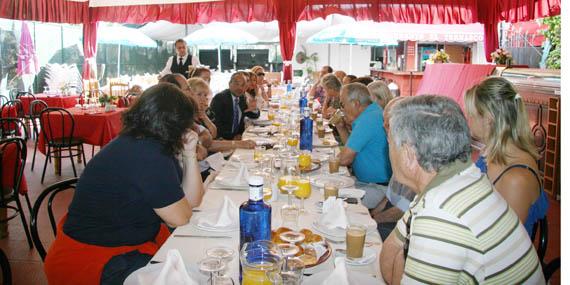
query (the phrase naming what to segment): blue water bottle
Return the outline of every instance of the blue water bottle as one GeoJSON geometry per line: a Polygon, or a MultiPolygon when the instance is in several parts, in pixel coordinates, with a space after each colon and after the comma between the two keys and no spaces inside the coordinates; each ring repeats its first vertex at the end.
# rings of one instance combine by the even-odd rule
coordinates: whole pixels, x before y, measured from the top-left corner
{"type": "Polygon", "coordinates": [[[302,90],[300,93],[299,105],[300,109],[300,110],[304,110],[305,106],[306,108],[308,104],[308,100],[304,91],[302,90]]]}
{"type": "Polygon", "coordinates": [[[300,150],[305,150],[312,151],[313,145],[313,121],[310,117],[310,109],[306,107],[302,109],[303,113],[303,118],[301,119],[300,126],[300,150]]]}
{"type": "Polygon", "coordinates": [[[288,80],[287,83],[287,93],[290,94],[288,93],[292,92],[292,87],[291,80],[288,80]]]}
{"type": "MultiPolygon", "coordinates": [[[[271,240],[271,206],[263,202],[263,177],[257,176],[251,176],[249,179],[249,200],[242,204],[239,209],[240,231],[240,236],[239,251],[245,243],[261,240],[271,240]]],[[[241,279],[241,264],[240,262],[240,281],[241,279]]]]}

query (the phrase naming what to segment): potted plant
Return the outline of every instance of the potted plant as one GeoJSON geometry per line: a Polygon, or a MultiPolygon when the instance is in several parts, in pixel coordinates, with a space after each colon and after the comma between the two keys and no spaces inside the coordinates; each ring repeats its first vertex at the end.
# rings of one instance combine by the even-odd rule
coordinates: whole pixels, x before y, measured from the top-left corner
{"type": "Polygon", "coordinates": [[[430,55],[430,59],[426,62],[431,63],[448,63],[449,61],[449,55],[442,49],[441,49],[430,55]]]}
{"type": "Polygon", "coordinates": [[[316,71],[316,64],[318,60],[319,60],[318,55],[316,52],[309,55],[307,53],[306,49],[303,45],[301,46],[302,50],[296,54],[296,59],[297,63],[306,65],[305,71],[308,77],[312,77],[313,72],[316,71]]]}
{"type": "Polygon", "coordinates": [[[113,103],[119,98],[116,96],[114,96],[103,93],[98,99],[101,104],[105,106],[105,111],[108,112],[113,110],[114,109],[114,105],[113,103]]]}
{"type": "Polygon", "coordinates": [[[502,48],[498,48],[498,49],[491,53],[491,57],[494,63],[498,65],[504,65],[508,66],[511,64],[512,58],[512,54],[507,50],[502,48]]]}

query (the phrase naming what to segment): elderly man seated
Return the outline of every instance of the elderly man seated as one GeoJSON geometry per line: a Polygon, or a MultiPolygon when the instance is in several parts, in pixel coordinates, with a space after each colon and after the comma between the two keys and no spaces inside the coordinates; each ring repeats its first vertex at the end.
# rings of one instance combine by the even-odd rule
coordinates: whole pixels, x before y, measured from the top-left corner
{"type": "Polygon", "coordinates": [[[410,207],[383,245],[380,260],[382,275],[389,284],[415,284],[419,283],[436,284],[545,284],[543,273],[535,250],[517,215],[494,189],[489,180],[471,161],[471,143],[467,123],[458,105],[450,99],[440,96],[418,96],[407,98],[395,105],[391,113],[389,138],[390,142],[390,158],[396,179],[414,190],[417,194],[410,207]]]}
{"type": "Polygon", "coordinates": [[[358,180],[357,187],[367,191],[361,202],[368,208],[371,209],[375,208],[384,197],[387,186],[391,176],[391,171],[388,153],[388,145],[385,131],[383,127],[383,111],[377,104],[372,102],[369,91],[365,85],[358,83],[351,83],[341,88],[341,100],[346,118],[335,126],[339,134],[341,141],[346,145],[339,154],[340,164],[346,166],[352,165],[353,172],[358,180]],[[348,123],[352,123],[352,131],[350,135],[344,120],[348,123]]]}
{"type": "Polygon", "coordinates": [[[244,118],[247,117],[254,119],[259,118],[260,112],[256,105],[255,101],[248,101],[245,94],[248,83],[248,79],[243,72],[236,72],[231,77],[229,84],[229,88],[215,95],[210,103],[210,107],[214,114],[214,122],[217,128],[218,133],[218,137],[229,140],[234,139],[241,139],[241,136],[245,129],[244,118]]]}

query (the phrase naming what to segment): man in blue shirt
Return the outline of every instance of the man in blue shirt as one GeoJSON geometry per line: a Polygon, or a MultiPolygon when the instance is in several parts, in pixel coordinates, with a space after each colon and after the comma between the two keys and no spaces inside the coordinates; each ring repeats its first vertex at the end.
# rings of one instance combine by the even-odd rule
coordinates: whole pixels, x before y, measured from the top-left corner
{"type": "Polygon", "coordinates": [[[372,102],[369,91],[366,86],[360,83],[351,83],[343,87],[341,91],[341,101],[345,114],[344,123],[343,120],[335,126],[342,141],[345,145],[339,155],[341,165],[352,165],[353,172],[358,181],[357,187],[361,188],[367,192],[362,200],[363,204],[370,209],[374,209],[384,197],[388,183],[392,174],[388,152],[388,146],[386,133],[383,127],[383,111],[380,106],[372,102]],[[352,131],[350,135],[345,122],[352,125],[352,131]]]}

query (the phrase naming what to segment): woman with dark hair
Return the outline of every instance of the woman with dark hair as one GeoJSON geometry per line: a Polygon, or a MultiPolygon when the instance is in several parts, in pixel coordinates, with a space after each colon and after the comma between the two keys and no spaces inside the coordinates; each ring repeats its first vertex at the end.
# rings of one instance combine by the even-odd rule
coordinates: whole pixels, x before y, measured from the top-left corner
{"type": "Polygon", "coordinates": [[[192,208],[200,205],[204,191],[196,156],[197,135],[191,129],[194,117],[192,101],[176,86],[166,83],[161,83],[146,90],[139,98],[123,115],[123,129],[120,135],[106,146],[89,162],[80,178],[67,214],[59,223],[56,239],[49,250],[45,263],[45,273],[50,284],[121,284],[130,273],[146,265],[169,235],[168,227],[177,227],[188,223],[192,214],[192,208]]]}

